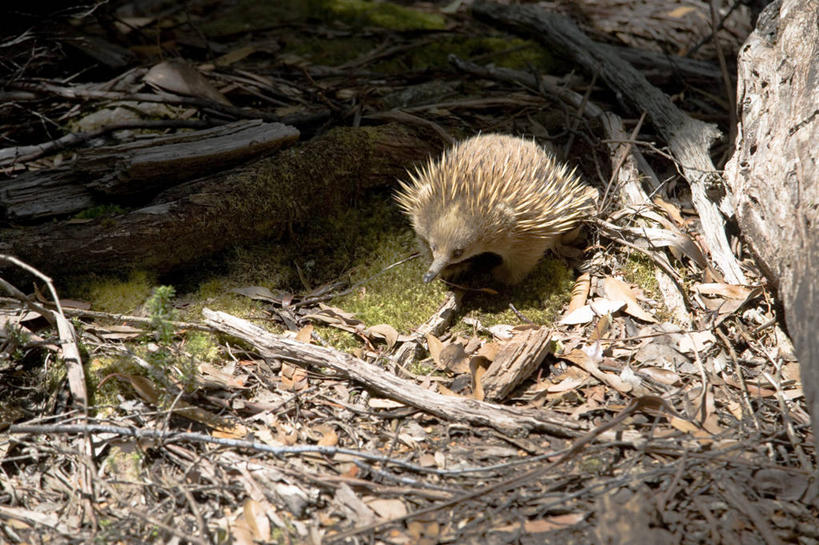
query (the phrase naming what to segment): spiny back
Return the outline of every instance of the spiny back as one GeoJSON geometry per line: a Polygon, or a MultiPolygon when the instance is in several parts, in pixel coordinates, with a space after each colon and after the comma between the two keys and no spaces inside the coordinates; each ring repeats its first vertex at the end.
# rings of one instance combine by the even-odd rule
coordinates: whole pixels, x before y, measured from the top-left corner
{"type": "MultiPolygon", "coordinates": [[[[411,183],[403,183],[396,197],[399,205],[410,217],[417,232],[420,223],[455,213],[461,221],[472,223],[476,229],[491,231],[503,230],[512,236],[552,237],[570,229],[593,209],[596,191],[582,183],[577,174],[531,140],[497,134],[486,134],[472,137],[457,144],[444,153],[440,159],[432,159],[411,175],[411,183]]],[[[494,233],[487,232],[484,236],[491,237],[494,233]]]]}

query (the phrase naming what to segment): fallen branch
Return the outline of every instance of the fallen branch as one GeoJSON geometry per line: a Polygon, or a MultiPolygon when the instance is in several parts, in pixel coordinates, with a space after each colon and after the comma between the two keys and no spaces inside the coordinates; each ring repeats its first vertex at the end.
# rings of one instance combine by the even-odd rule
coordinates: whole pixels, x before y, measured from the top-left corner
{"type": "Polygon", "coordinates": [[[280,359],[304,367],[329,368],[372,389],[380,394],[399,401],[445,420],[492,427],[509,434],[519,434],[534,431],[542,431],[559,437],[576,437],[582,428],[579,424],[554,416],[544,411],[507,407],[470,399],[445,396],[430,391],[412,382],[400,378],[375,365],[345,353],[332,349],[303,343],[274,335],[247,321],[223,312],[216,312],[206,308],[203,312],[206,324],[223,333],[233,336],[251,344],[265,357],[280,359]]]}

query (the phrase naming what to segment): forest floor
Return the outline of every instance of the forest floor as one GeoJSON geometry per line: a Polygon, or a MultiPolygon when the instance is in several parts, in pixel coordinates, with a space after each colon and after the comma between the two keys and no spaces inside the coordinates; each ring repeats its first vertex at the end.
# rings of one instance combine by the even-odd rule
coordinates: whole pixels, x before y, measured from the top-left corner
{"type": "MultiPolygon", "coordinates": [[[[330,213],[295,222],[276,236],[238,243],[165,272],[114,263],[104,272],[83,266],[81,251],[70,270],[27,261],[26,255],[0,256],[0,393],[0,542],[19,543],[607,543],[819,543],[814,442],[794,354],[773,294],[728,217],[722,234],[701,220],[680,161],[642,111],[556,51],[477,19],[460,2],[276,2],[199,0],[155,10],[117,1],[43,17],[18,15],[0,42],[4,72],[0,196],[3,235],[92,224],[113,229],[126,216],[156,206],[159,190],[122,200],[96,194],[75,212],[24,218],[10,185],[22,175],[42,175],[37,184],[101,148],[259,117],[295,126],[301,134],[288,153],[335,130],[361,131],[394,123],[427,135],[434,150],[481,131],[533,137],[571,164],[600,193],[599,209],[569,246],[547,256],[524,282],[511,288],[496,285],[477,267],[462,286],[420,281],[428,263],[393,200],[394,177],[366,192],[346,195],[330,213]],[[729,281],[708,241],[724,236],[744,281],[729,281]]],[[[579,1],[570,14],[593,41],[612,44],[682,111],[699,121],[715,124],[726,137],[709,151],[718,169],[731,154],[731,59],[752,27],[746,8],[726,10],[714,36],[708,4],[660,2],[630,4],[579,1]],[[720,70],[718,47],[729,63],[720,70]]],[[[724,189],[718,182],[707,193],[726,212],[724,189]]],[[[258,199],[287,200],[290,195],[259,195],[258,199]]],[[[236,223],[259,221],[237,213],[236,223]]],[[[87,192],[91,179],[71,189],[87,192]]]]}

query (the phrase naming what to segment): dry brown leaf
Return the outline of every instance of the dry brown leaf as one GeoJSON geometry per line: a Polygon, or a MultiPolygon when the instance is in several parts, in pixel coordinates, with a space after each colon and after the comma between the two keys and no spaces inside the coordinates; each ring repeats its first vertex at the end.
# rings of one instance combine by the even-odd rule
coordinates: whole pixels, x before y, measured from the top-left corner
{"type": "Polygon", "coordinates": [[[434,362],[440,367],[440,354],[444,347],[443,343],[436,337],[431,334],[426,334],[425,337],[427,341],[429,353],[434,362]]]}
{"type": "Polygon", "coordinates": [[[463,345],[459,343],[450,343],[443,348],[440,353],[439,358],[441,368],[446,369],[456,374],[462,374],[470,372],[470,365],[469,360],[465,352],[463,345]]]}
{"type": "Polygon", "coordinates": [[[369,337],[375,336],[384,339],[387,343],[387,348],[390,349],[394,346],[397,341],[399,336],[397,330],[389,324],[380,324],[369,327],[365,330],[364,334],[369,337]]]}
{"type": "Polygon", "coordinates": [[[745,300],[755,291],[744,286],[724,283],[702,283],[693,286],[693,290],[702,295],[716,295],[732,299],[741,300],[745,300]]]}
{"type": "Polygon", "coordinates": [[[126,340],[136,338],[145,335],[146,331],[143,329],[126,325],[102,326],[94,325],[94,327],[89,329],[101,337],[107,340],[126,340]]]}
{"type": "Polygon", "coordinates": [[[571,294],[572,292],[571,300],[567,309],[564,314],[564,316],[568,315],[585,305],[590,290],[591,282],[591,278],[589,273],[583,273],[575,282],[571,294]]]}
{"type": "Polygon", "coordinates": [[[621,393],[627,393],[632,390],[632,386],[616,375],[601,371],[594,360],[596,359],[583,350],[576,349],[566,354],[557,356],[577,365],[605,384],[615,389],[621,393]]]}
{"type": "Polygon", "coordinates": [[[683,218],[681,213],[678,207],[671,203],[666,201],[659,197],[655,197],[653,201],[658,207],[665,211],[669,218],[673,221],[680,227],[686,226],[687,222],[683,218]]]}
{"type": "Polygon", "coordinates": [[[615,301],[621,301],[625,303],[625,311],[632,316],[641,320],[652,323],[657,321],[653,316],[642,308],[638,303],[636,295],[630,286],[621,280],[611,277],[607,277],[602,280],[602,286],[605,296],[609,299],[615,301]]]}
{"type": "MultiPolygon", "coordinates": [[[[584,520],[586,515],[579,513],[569,513],[543,519],[527,520],[523,522],[523,527],[522,531],[527,535],[547,532],[568,527],[579,523],[584,520]]],[[[521,531],[520,524],[514,524],[496,528],[495,530],[504,532],[521,531]]]]}
{"type": "Polygon", "coordinates": [[[481,361],[486,361],[482,358],[472,358],[470,361],[470,371],[472,378],[472,398],[480,401],[484,401],[485,395],[481,381],[481,380],[487,369],[488,368],[481,365],[481,361]]]}
{"type": "Polygon", "coordinates": [[[574,376],[568,376],[556,384],[547,387],[546,390],[549,393],[561,393],[573,390],[585,383],[586,377],[574,376]]]}
{"type": "Polygon", "coordinates": [[[315,327],[311,324],[307,324],[306,326],[302,327],[299,331],[296,336],[296,340],[303,343],[310,344],[312,333],[315,327]]]}
{"type": "MultiPolygon", "coordinates": [[[[775,395],[777,391],[760,387],[754,384],[747,383],[746,386],[749,394],[755,397],[767,398],[775,395]]],[[[740,383],[732,376],[725,376],[725,383],[735,388],[741,389],[740,383]]]]}
{"type": "Polygon", "coordinates": [[[203,363],[198,366],[201,378],[206,388],[241,389],[245,388],[245,382],[246,374],[240,377],[236,377],[208,363],[203,363]]]}
{"type": "Polygon", "coordinates": [[[680,6],[666,13],[668,17],[677,19],[685,17],[688,14],[692,12],[696,12],[696,8],[692,6],[680,6]]]}
{"type": "Polygon", "coordinates": [[[404,516],[408,513],[406,506],[402,500],[396,499],[376,499],[365,503],[381,518],[386,519],[392,519],[404,516]]]}
{"type": "Polygon", "coordinates": [[[637,373],[645,376],[660,384],[671,385],[678,384],[681,380],[679,375],[669,370],[654,366],[648,366],[637,369],[637,373]]]}
{"type": "Polygon", "coordinates": [[[231,104],[224,95],[217,90],[197,69],[183,62],[174,60],[167,60],[153,66],[144,77],[144,81],[151,85],[177,94],[205,98],[226,105],[231,104]]]}
{"type": "Polygon", "coordinates": [[[263,503],[248,498],[243,505],[243,510],[244,518],[253,536],[254,540],[265,542],[269,541],[271,532],[269,519],[266,514],[267,509],[263,503]]]}
{"type": "Polygon", "coordinates": [[[321,433],[321,438],[317,441],[317,445],[329,447],[336,446],[338,443],[338,434],[332,426],[328,424],[320,424],[312,428],[315,431],[321,433]]]}
{"type": "Polygon", "coordinates": [[[490,362],[494,361],[497,354],[501,349],[501,345],[496,342],[487,342],[482,346],[475,355],[476,356],[484,358],[490,362]]]}
{"type": "Polygon", "coordinates": [[[292,391],[296,392],[305,390],[309,385],[309,378],[307,372],[299,367],[283,361],[280,372],[281,388],[286,391],[292,391]]]}

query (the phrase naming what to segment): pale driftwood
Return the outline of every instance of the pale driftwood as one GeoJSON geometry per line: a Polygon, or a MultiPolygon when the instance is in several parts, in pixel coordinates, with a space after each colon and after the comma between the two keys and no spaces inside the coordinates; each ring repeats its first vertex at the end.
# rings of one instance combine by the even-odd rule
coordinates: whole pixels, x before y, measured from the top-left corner
{"type": "Polygon", "coordinates": [[[650,84],[642,74],[614,53],[612,49],[592,41],[567,17],[546,11],[534,5],[504,5],[478,1],[472,9],[476,17],[507,28],[567,52],[576,63],[591,73],[596,74],[619,96],[629,101],[640,111],[645,111],[657,129],[668,143],[672,153],[678,161],[691,189],[692,201],[700,217],[704,237],[708,244],[713,259],[729,283],[745,284],[745,277],[728,243],[724,228],[724,221],[717,207],[706,195],[706,186],[719,177],[709,156],[710,145],[721,135],[715,126],[693,119],[677,108],[663,92],[650,84]]]}
{"type": "Polygon", "coordinates": [[[53,170],[33,171],[4,182],[0,185],[0,210],[5,218],[14,221],[25,221],[75,213],[85,208],[99,204],[126,203],[132,197],[150,198],[156,193],[186,180],[190,180],[270,153],[298,139],[300,131],[287,125],[252,120],[232,123],[218,127],[135,141],[124,144],[84,150],[67,166],[53,170]]]}
{"type": "MultiPolygon", "coordinates": [[[[801,366],[803,386],[815,429],[819,426],[819,299],[819,170],[819,85],[817,81],[819,66],[819,3],[796,0],[777,0],[769,5],[760,16],[757,27],[740,51],[738,62],[739,81],[737,94],[740,116],[736,149],[725,170],[726,179],[733,191],[735,208],[743,235],[771,283],[777,288],[784,307],[786,320],[801,366]]],[[[819,433],[813,432],[819,450],[819,433]]]]}
{"type": "Polygon", "coordinates": [[[375,365],[334,349],[302,343],[292,339],[276,336],[249,322],[226,313],[203,309],[205,323],[223,333],[233,336],[251,344],[265,357],[280,359],[304,367],[328,368],[383,395],[436,416],[444,420],[492,427],[506,433],[518,435],[533,431],[540,431],[562,437],[577,437],[582,429],[580,425],[543,410],[512,408],[465,398],[446,396],[432,392],[410,381],[402,379],[375,365]]]}
{"type": "Polygon", "coordinates": [[[406,167],[438,150],[438,140],[425,133],[394,124],[376,127],[344,128],[334,130],[303,144],[233,170],[179,185],[161,194],[148,206],[121,215],[96,219],[87,223],[57,222],[28,228],[0,230],[0,251],[17,256],[47,272],[118,271],[136,266],[162,272],[186,264],[235,244],[282,233],[294,222],[305,221],[316,215],[330,213],[347,204],[366,188],[392,183],[405,173],[406,167]]]}
{"type": "Polygon", "coordinates": [[[500,401],[506,398],[519,384],[525,380],[538,368],[550,351],[551,328],[541,327],[536,329],[531,329],[518,333],[512,339],[505,343],[481,379],[481,383],[484,390],[485,399],[489,401],[500,401]]]}

